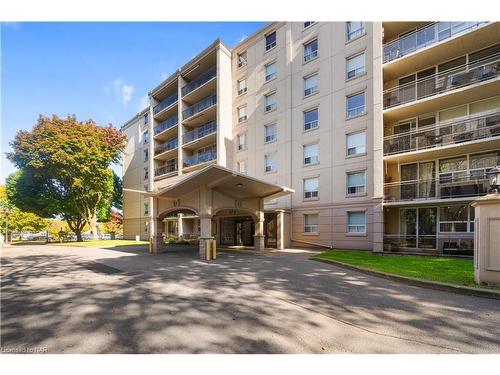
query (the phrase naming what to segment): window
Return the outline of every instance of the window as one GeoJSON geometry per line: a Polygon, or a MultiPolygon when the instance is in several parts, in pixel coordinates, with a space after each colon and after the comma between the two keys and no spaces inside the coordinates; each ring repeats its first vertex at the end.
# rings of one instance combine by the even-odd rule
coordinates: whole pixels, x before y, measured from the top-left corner
{"type": "Polygon", "coordinates": [[[348,58],[347,59],[347,79],[350,79],[356,77],[365,73],[365,54],[364,53],[348,58]]]}
{"type": "Polygon", "coordinates": [[[241,107],[240,107],[237,109],[238,113],[238,123],[239,123],[243,122],[247,120],[247,115],[246,111],[247,109],[246,105],[241,107]]]}
{"type": "Polygon", "coordinates": [[[274,93],[266,95],[265,98],[265,112],[269,112],[274,110],[277,108],[276,99],[276,94],[274,91],[274,93]]]}
{"type": "Polygon", "coordinates": [[[366,110],[365,103],[365,94],[366,93],[362,92],[347,97],[347,118],[351,118],[360,115],[364,114],[366,110]]]}
{"type": "Polygon", "coordinates": [[[467,232],[470,219],[468,215],[468,205],[459,205],[457,206],[450,206],[440,207],[439,212],[439,228],[440,232],[467,232]]]}
{"type": "Polygon", "coordinates": [[[276,31],[275,31],[270,34],[266,35],[265,40],[265,50],[267,51],[275,47],[276,45],[276,31]]]}
{"type": "Polygon", "coordinates": [[[366,181],[366,172],[362,171],[364,172],[355,172],[347,173],[347,195],[349,195],[360,194],[365,193],[366,189],[365,187],[366,181]]]}
{"type": "Polygon", "coordinates": [[[246,51],[239,53],[237,56],[237,64],[238,68],[242,67],[246,65],[247,65],[247,52],[246,51]]]}
{"type": "Polygon", "coordinates": [[[238,151],[245,150],[247,149],[247,135],[248,134],[245,133],[237,135],[237,147],[238,151]]]}
{"type": "Polygon", "coordinates": [[[316,21],[307,21],[303,23],[303,25],[304,29],[305,29],[316,23],[316,21]]]}
{"type": "Polygon", "coordinates": [[[144,152],[144,162],[147,162],[149,157],[148,158],[149,154],[147,149],[146,149],[142,151],[144,152]]]}
{"type": "Polygon", "coordinates": [[[144,203],[144,215],[148,215],[149,213],[149,205],[148,203],[144,203]]]}
{"type": "Polygon", "coordinates": [[[147,112],[144,116],[144,124],[148,124],[148,115],[147,112]]]}
{"type": "Polygon", "coordinates": [[[357,212],[347,212],[347,232],[350,233],[366,233],[366,213],[363,211],[359,211],[357,212]]]}
{"type": "Polygon", "coordinates": [[[318,198],[319,194],[319,179],[317,176],[316,178],[312,178],[304,179],[303,181],[304,195],[304,199],[313,199],[318,198]]]}
{"type": "Polygon", "coordinates": [[[265,125],[264,129],[265,131],[265,138],[264,142],[267,143],[275,141],[277,137],[277,128],[276,124],[268,124],[270,125],[265,125]]]}
{"type": "Polygon", "coordinates": [[[277,64],[278,63],[275,62],[265,65],[265,81],[267,82],[275,78],[276,78],[277,72],[277,64]]]}
{"type": "Polygon", "coordinates": [[[147,167],[145,167],[144,170],[144,180],[147,180],[149,176],[149,172],[147,167]]]}
{"type": "Polygon", "coordinates": [[[148,233],[149,222],[144,222],[144,233],[148,233]]]}
{"type": "Polygon", "coordinates": [[[305,214],[304,217],[304,232],[307,233],[317,233],[318,231],[319,215],[317,214],[305,214]]]}
{"type": "Polygon", "coordinates": [[[350,41],[358,37],[362,36],[365,32],[365,27],[364,22],[356,21],[354,22],[346,22],[346,25],[347,41],[350,41]]]}
{"type": "Polygon", "coordinates": [[[346,145],[347,149],[347,156],[362,154],[366,152],[366,130],[361,132],[353,133],[347,135],[346,145]]]}
{"type": "Polygon", "coordinates": [[[143,143],[146,144],[149,142],[149,136],[148,131],[145,131],[143,134],[143,143]]]}
{"type": "Polygon", "coordinates": [[[303,148],[304,165],[311,165],[319,163],[319,144],[312,144],[310,145],[305,145],[303,148]]]}
{"type": "Polygon", "coordinates": [[[276,171],[277,168],[276,161],[277,158],[276,153],[271,154],[265,155],[265,172],[271,172],[276,171]]]}
{"type": "Polygon", "coordinates": [[[244,160],[237,163],[238,171],[239,172],[244,174],[248,174],[248,164],[247,160],[244,160]]]}
{"type": "Polygon", "coordinates": [[[304,112],[304,131],[306,131],[318,128],[319,124],[318,118],[319,113],[318,108],[317,108],[304,112]]]}
{"type": "Polygon", "coordinates": [[[304,96],[312,95],[313,94],[318,92],[319,90],[319,74],[315,74],[308,77],[304,78],[304,96]]]}
{"type": "Polygon", "coordinates": [[[312,41],[305,44],[304,45],[304,50],[303,61],[306,62],[310,61],[318,57],[318,40],[316,39],[312,41]]]}
{"type": "Polygon", "coordinates": [[[242,79],[237,81],[237,85],[238,95],[240,95],[247,92],[247,85],[246,78],[242,79]]]}

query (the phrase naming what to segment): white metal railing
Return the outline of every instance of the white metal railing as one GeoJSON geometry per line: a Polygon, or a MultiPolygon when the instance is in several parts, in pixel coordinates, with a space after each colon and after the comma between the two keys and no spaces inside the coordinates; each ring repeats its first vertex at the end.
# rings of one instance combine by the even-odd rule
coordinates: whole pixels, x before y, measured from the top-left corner
{"type": "Polygon", "coordinates": [[[317,56],[318,58],[318,50],[314,50],[307,54],[306,55],[305,53],[303,58],[304,62],[307,62],[316,58],[317,56]]]}
{"type": "Polygon", "coordinates": [[[347,110],[347,117],[349,118],[357,116],[363,114],[365,111],[365,105],[361,105],[363,106],[360,106],[353,108],[347,110]]]}

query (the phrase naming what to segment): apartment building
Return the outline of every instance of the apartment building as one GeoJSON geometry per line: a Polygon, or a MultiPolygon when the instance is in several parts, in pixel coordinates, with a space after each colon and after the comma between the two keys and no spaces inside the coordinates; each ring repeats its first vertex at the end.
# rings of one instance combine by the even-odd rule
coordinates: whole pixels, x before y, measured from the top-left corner
{"type": "Polygon", "coordinates": [[[285,247],[291,245],[370,249],[374,251],[412,251],[471,253],[474,225],[470,202],[487,191],[486,171],[499,163],[500,147],[500,24],[485,22],[272,22],[231,49],[217,40],[149,93],[151,105],[121,127],[129,139],[124,162],[124,232],[126,238],[155,236],[212,237],[225,246],[285,247]]]}

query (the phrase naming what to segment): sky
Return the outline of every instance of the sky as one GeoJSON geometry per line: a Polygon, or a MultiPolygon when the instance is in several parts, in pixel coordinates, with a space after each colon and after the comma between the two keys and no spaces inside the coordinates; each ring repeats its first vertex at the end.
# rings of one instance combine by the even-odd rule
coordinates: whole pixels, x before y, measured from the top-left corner
{"type": "MultiPolygon", "coordinates": [[[[56,113],[60,118],[74,113],[79,120],[92,119],[101,125],[111,124],[118,128],[147,105],[147,92],[218,38],[231,48],[265,24],[261,22],[162,22],[44,23],[33,23],[2,23],[0,28],[1,40],[0,51],[1,57],[0,96],[1,148],[1,166],[0,183],[4,183],[5,178],[16,169],[5,157],[5,152],[11,151],[9,143],[20,129],[31,130],[40,114],[49,116],[56,113]]],[[[121,175],[121,167],[115,166],[115,171],[121,175]]]]}

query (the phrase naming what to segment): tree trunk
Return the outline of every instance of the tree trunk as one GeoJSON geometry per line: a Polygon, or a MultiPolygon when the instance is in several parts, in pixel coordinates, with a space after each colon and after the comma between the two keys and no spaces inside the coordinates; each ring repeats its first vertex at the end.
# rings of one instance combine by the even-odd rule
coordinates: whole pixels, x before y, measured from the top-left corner
{"type": "Polygon", "coordinates": [[[111,240],[115,240],[116,239],[116,235],[115,232],[111,232],[110,235],[111,240]]]}
{"type": "Polygon", "coordinates": [[[77,242],[83,242],[81,231],[82,230],[76,230],[74,231],[77,238],[77,242]]]}
{"type": "Polygon", "coordinates": [[[89,224],[93,240],[98,240],[97,227],[97,218],[95,213],[91,216],[89,224]]]}

